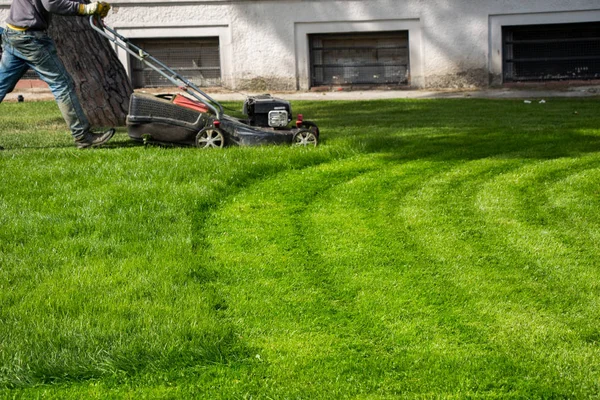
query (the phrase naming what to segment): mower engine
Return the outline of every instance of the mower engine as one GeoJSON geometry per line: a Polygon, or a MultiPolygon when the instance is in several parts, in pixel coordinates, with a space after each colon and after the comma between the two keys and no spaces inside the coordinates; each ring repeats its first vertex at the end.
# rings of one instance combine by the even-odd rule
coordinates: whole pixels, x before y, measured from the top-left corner
{"type": "Polygon", "coordinates": [[[289,102],[285,100],[273,97],[269,95],[261,95],[257,96],[249,96],[244,103],[243,111],[249,118],[249,122],[251,126],[278,128],[285,128],[290,122],[292,118],[291,106],[289,102]]]}

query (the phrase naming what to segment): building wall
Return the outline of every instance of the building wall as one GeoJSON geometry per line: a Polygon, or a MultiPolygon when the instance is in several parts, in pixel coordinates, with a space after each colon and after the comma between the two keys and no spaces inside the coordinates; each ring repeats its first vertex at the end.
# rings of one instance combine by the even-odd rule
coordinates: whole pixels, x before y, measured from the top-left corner
{"type": "MultiPolygon", "coordinates": [[[[194,1],[180,0],[119,0],[111,3],[114,8],[105,22],[127,37],[145,38],[218,36],[220,40],[222,77],[224,85],[237,89],[261,90],[266,89],[305,90],[309,88],[309,75],[308,34],[315,33],[409,30],[411,86],[418,88],[448,88],[483,87],[501,83],[501,26],[506,25],[600,21],[600,0],[324,0],[241,0],[233,1],[211,0],[194,1]]],[[[0,0],[0,20],[6,19],[10,0],[0,0]]],[[[127,68],[127,57],[121,52],[121,58],[127,68]]]]}

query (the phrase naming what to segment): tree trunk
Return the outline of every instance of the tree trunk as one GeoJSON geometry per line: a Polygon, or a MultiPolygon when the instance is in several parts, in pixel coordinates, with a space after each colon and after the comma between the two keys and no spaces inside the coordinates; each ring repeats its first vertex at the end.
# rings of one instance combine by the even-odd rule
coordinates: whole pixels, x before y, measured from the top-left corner
{"type": "Polygon", "coordinates": [[[91,28],[89,24],[89,17],[79,17],[54,15],[49,30],[49,34],[55,41],[58,53],[66,68],[72,77],[82,106],[92,126],[124,126],[128,109],[130,96],[133,91],[131,83],[123,67],[109,41],[91,28]]]}

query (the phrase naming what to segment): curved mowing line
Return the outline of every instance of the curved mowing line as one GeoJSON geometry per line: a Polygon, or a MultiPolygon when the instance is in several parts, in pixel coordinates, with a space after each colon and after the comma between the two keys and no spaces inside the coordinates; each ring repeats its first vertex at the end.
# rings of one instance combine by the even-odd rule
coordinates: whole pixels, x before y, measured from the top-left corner
{"type": "Polygon", "coordinates": [[[195,250],[204,249],[209,243],[206,239],[205,225],[214,215],[218,215],[220,209],[235,201],[237,194],[245,191],[246,189],[263,181],[268,180],[275,176],[286,173],[291,170],[301,172],[319,165],[339,162],[341,158],[330,159],[320,158],[317,154],[314,160],[310,158],[307,160],[300,158],[299,163],[300,167],[278,163],[259,165],[250,165],[248,169],[244,170],[233,175],[225,181],[223,186],[197,202],[194,210],[191,215],[192,248],[195,250]]]}
{"type": "MultiPolygon", "coordinates": [[[[464,228],[468,218],[473,216],[473,201],[481,186],[501,173],[512,173],[521,167],[513,162],[492,163],[481,160],[459,165],[441,164],[422,181],[409,180],[404,173],[406,165],[391,168],[386,164],[378,164],[367,170],[329,175],[322,183],[318,180],[326,175],[328,165],[315,167],[321,174],[301,177],[292,188],[285,185],[294,173],[286,173],[248,188],[237,196],[237,203],[221,209],[213,221],[215,227],[230,224],[238,207],[255,204],[257,200],[274,194],[272,204],[282,206],[270,212],[287,216],[291,221],[277,233],[288,234],[288,241],[276,244],[276,250],[290,254],[289,270],[276,275],[276,265],[260,265],[270,261],[257,251],[250,256],[260,260],[248,269],[234,261],[226,268],[239,268],[245,271],[230,271],[240,281],[261,280],[250,287],[257,289],[271,280],[284,288],[272,286],[256,294],[245,292],[244,296],[256,295],[254,304],[266,308],[257,312],[257,320],[253,322],[248,315],[255,311],[236,310],[244,316],[245,328],[260,330],[278,329],[264,326],[264,318],[284,330],[291,326],[307,333],[335,328],[337,333],[353,343],[363,341],[370,344],[363,348],[383,350],[387,344],[395,349],[391,338],[371,336],[370,332],[392,330],[399,334],[398,323],[406,325],[405,330],[415,330],[407,340],[418,340],[425,347],[443,346],[447,351],[470,346],[480,349],[477,355],[468,358],[473,365],[484,365],[491,353],[504,360],[501,366],[486,366],[488,373],[499,379],[506,376],[506,368],[510,369],[510,375],[516,377],[527,373],[520,356],[497,335],[495,328],[502,325],[490,311],[491,303],[477,291],[468,291],[468,286],[486,278],[476,266],[469,265],[469,260],[477,245],[469,237],[452,237],[452,228],[464,228]],[[399,283],[398,290],[409,290],[410,294],[403,294],[405,311],[393,310],[385,303],[365,316],[367,302],[374,305],[381,299],[362,292],[361,288],[373,288],[362,276],[370,273],[368,266],[338,265],[323,257],[324,246],[318,240],[318,217],[350,205],[340,199],[340,195],[356,196],[361,190],[376,187],[386,198],[395,200],[399,210],[395,213],[373,210],[375,220],[367,222],[386,236],[393,234],[406,242],[404,246],[422,254],[409,265],[393,265],[386,277],[399,283]],[[419,215],[426,220],[406,223],[403,212],[414,205],[425,211],[419,215]],[[441,252],[432,241],[419,239],[420,234],[445,241],[447,246],[460,245],[458,250],[441,252]],[[444,215],[443,226],[438,227],[432,215],[440,208],[450,211],[459,205],[459,215],[444,215]],[[381,191],[381,180],[393,183],[396,177],[402,185],[399,192],[392,186],[381,191]],[[307,193],[306,199],[314,208],[297,207],[293,201],[307,193]],[[294,290],[307,296],[291,296],[286,290],[294,290]],[[459,254],[466,243],[473,248],[464,254],[459,254]],[[291,286],[284,276],[293,277],[296,286],[291,286]],[[459,194],[461,201],[457,203],[447,201],[459,194]],[[282,326],[288,318],[296,324],[282,326]],[[355,324],[355,318],[367,325],[355,324]],[[394,219],[387,223],[382,216],[394,219]],[[295,242],[306,235],[308,240],[295,242]],[[399,311],[405,314],[395,318],[399,311]],[[277,321],[267,318],[277,316],[277,321]]],[[[256,219],[269,216],[268,212],[242,218],[240,225],[257,224],[256,219]]],[[[236,242],[228,239],[216,243],[215,251],[236,242]]],[[[380,354],[384,362],[397,355],[384,353],[380,354]]],[[[259,232],[260,239],[267,237],[267,233],[259,232]]],[[[392,254],[403,247],[390,250],[392,254]]],[[[235,286],[236,278],[230,283],[235,286]]]]}
{"type": "MultiPolygon", "coordinates": [[[[227,297],[233,313],[239,313],[247,316],[262,312],[271,297],[276,293],[286,310],[295,309],[298,318],[303,318],[305,306],[334,310],[341,317],[342,310],[336,302],[346,296],[344,289],[336,286],[337,276],[319,253],[320,234],[311,228],[311,216],[326,199],[339,187],[373,170],[371,166],[347,160],[341,162],[319,164],[299,171],[285,171],[247,186],[235,194],[235,202],[227,202],[211,215],[204,228],[211,231],[207,255],[211,260],[211,268],[219,268],[220,284],[230,285],[225,289],[231,293],[227,297]],[[250,310],[251,304],[256,304],[257,310],[250,310]],[[269,289],[271,282],[278,286],[269,289]]],[[[240,330],[249,329],[246,322],[240,330]]]]}
{"type": "MultiPolygon", "coordinates": [[[[580,304],[582,299],[576,289],[566,290],[569,286],[582,288],[576,277],[567,280],[546,275],[549,271],[541,275],[539,267],[531,268],[542,262],[564,262],[563,268],[573,271],[573,266],[569,264],[575,254],[567,254],[565,258],[556,260],[546,253],[542,255],[526,250],[531,244],[524,237],[514,236],[514,232],[522,234],[528,230],[522,225],[513,227],[497,225],[504,218],[515,218],[520,212],[510,208],[492,218],[482,212],[481,201],[477,201],[481,194],[498,190],[498,183],[509,177],[519,176],[522,170],[534,168],[542,172],[545,166],[536,164],[517,165],[513,162],[504,162],[499,165],[495,164],[476,173],[471,173],[471,179],[467,179],[464,170],[468,170],[470,166],[462,164],[446,176],[451,180],[435,179],[426,184],[432,186],[413,201],[420,212],[413,220],[419,228],[417,234],[425,237],[420,247],[432,257],[454,283],[474,301],[498,302],[494,308],[491,302],[483,312],[489,317],[494,315],[498,322],[492,324],[499,327],[504,323],[503,312],[509,304],[514,311],[513,315],[518,316],[518,310],[523,313],[519,318],[525,317],[527,309],[535,308],[539,314],[536,318],[548,318],[556,323],[556,331],[567,329],[560,321],[564,319],[561,314],[563,307],[569,304],[580,304]],[[489,174],[496,168],[496,173],[489,174]]],[[[570,166],[547,172],[554,178],[560,175],[565,177],[594,166],[587,163],[577,168],[570,166]]],[[[540,174],[520,182],[521,187],[539,182],[540,174]]],[[[486,166],[486,159],[468,164],[486,166]]],[[[522,198],[512,204],[516,206],[528,203],[522,198]]],[[[543,247],[551,251],[556,244],[543,247]]],[[[535,329],[544,329],[544,321],[535,329]]],[[[538,239],[545,236],[538,232],[538,239]]],[[[596,251],[583,248],[580,251],[596,251]]],[[[510,203],[500,200],[498,204],[510,203]]],[[[556,160],[544,164],[555,164],[556,160]]],[[[536,185],[531,190],[536,193],[536,185]]],[[[543,238],[546,242],[552,238],[543,238]]]]}
{"type": "MultiPolygon", "coordinates": [[[[597,282],[598,248],[597,222],[599,218],[597,213],[585,216],[593,222],[571,215],[565,214],[555,206],[552,194],[559,186],[562,192],[571,188],[565,183],[573,176],[586,171],[597,169],[595,161],[568,160],[570,161],[550,161],[527,168],[522,172],[499,177],[490,186],[503,185],[504,191],[496,191],[497,196],[492,206],[481,205],[482,216],[491,227],[495,227],[504,240],[503,244],[507,250],[515,254],[515,264],[524,267],[519,271],[526,281],[537,280],[564,294],[557,299],[564,302],[581,300],[582,293],[569,290],[577,276],[587,276],[576,285],[580,288],[597,282]]],[[[591,204],[586,209],[591,212],[595,211],[591,204]]],[[[570,197],[576,202],[577,192],[570,197]]],[[[562,197],[569,196],[567,191],[562,197]]]]}
{"type": "MultiPolygon", "coordinates": [[[[276,244],[277,251],[290,255],[289,265],[293,267],[283,274],[294,277],[294,281],[299,285],[296,290],[310,292],[313,302],[318,302],[323,310],[329,309],[338,320],[344,320],[357,312],[351,306],[358,293],[355,289],[346,287],[349,279],[354,279],[341,274],[345,270],[352,270],[352,265],[341,266],[333,264],[327,259],[323,258],[322,253],[325,249],[319,239],[319,233],[315,227],[315,220],[318,216],[320,207],[325,208],[335,198],[336,203],[343,208],[343,201],[339,201],[340,193],[347,193],[348,188],[364,182],[380,182],[382,178],[392,183],[398,178],[387,174],[389,166],[384,163],[367,170],[363,166],[358,169],[336,175],[326,170],[326,166],[315,167],[310,173],[321,172],[314,177],[301,177],[294,187],[274,199],[275,204],[285,203],[282,208],[274,211],[288,216],[291,222],[282,233],[287,235],[287,241],[281,244],[276,244]],[[303,197],[314,207],[310,208],[296,207],[289,197],[297,198],[298,192],[311,194],[303,197]],[[306,181],[317,181],[326,175],[327,179],[315,186],[307,185],[309,190],[303,190],[306,181]]],[[[281,188],[281,183],[291,177],[292,173],[286,173],[268,181],[264,181],[247,189],[238,199],[250,204],[254,202],[253,197],[265,192],[271,194],[272,187],[281,188]]],[[[261,265],[262,269],[258,270],[254,269],[238,273],[247,277],[243,281],[254,279],[263,279],[272,272],[273,267],[261,265]]],[[[444,277],[444,282],[440,282],[441,276],[435,274],[425,281],[436,282],[436,290],[440,295],[453,285],[451,280],[444,277]]],[[[405,197],[418,188],[419,183],[411,181],[403,193],[405,197]]],[[[219,211],[225,216],[233,213],[234,205],[219,211]]],[[[387,193],[392,193],[396,200],[402,201],[402,196],[397,196],[392,185],[387,193]]],[[[456,295],[457,291],[449,290],[449,296],[455,300],[462,295],[456,295]]],[[[275,275],[275,279],[283,285],[287,284],[280,275],[275,275]]],[[[399,232],[403,230],[385,225],[384,229],[399,232]]],[[[465,326],[463,330],[470,336],[474,332],[465,326]]],[[[417,273],[414,279],[424,279],[423,273],[417,273]]],[[[225,240],[224,246],[233,244],[233,240],[225,240]]],[[[428,180],[436,179],[434,173],[430,173],[428,180]]],[[[233,269],[243,259],[233,262],[233,269]]],[[[253,223],[252,218],[248,216],[248,223],[253,223]]],[[[403,232],[409,239],[409,233],[403,232]]],[[[241,269],[247,265],[239,265],[241,269]]],[[[256,255],[261,258],[261,254],[256,255]]]]}
{"type": "MultiPolygon", "coordinates": [[[[519,161],[494,162],[488,166],[488,159],[457,165],[449,172],[436,175],[423,184],[422,192],[395,215],[399,232],[406,241],[415,238],[417,252],[425,253],[419,264],[430,269],[430,275],[425,268],[413,274],[421,289],[418,293],[435,293],[440,303],[433,303],[440,317],[452,321],[451,326],[461,332],[461,326],[466,326],[464,332],[469,340],[484,340],[487,347],[502,355],[515,368],[523,363],[523,357],[532,357],[547,365],[556,365],[573,372],[573,376],[582,377],[576,359],[585,353],[584,348],[568,350],[569,344],[562,342],[563,338],[585,341],[587,336],[575,337],[573,332],[579,321],[563,314],[566,310],[577,304],[575,313],[583,312],[589,316],[591,321],[597,318],[593,305],[586,297],[594,292],[587,289],[583,297],[578,294],[578,288],[587,287],[589,282],[597,288],[597,272],[590,281],[581,283],[576,276],[562,281],[547,280],[533,271],[518,269],[519,265],[534,264],[540,260],[506,244],[506,239],[514,240],[505,229],[496,226],[483,215],[476,200],[483,190],[493,190],[500,177],[519,175],[520,171],[531,168],[532,162],[523,166],[519,161]],[[539,349],[540,344],[555,340],[558,346],[539,349]],[[405,212],[412,216],[411,231],[405,231],[407,221],[405,212]],[[518,324],[529,332],[511,330],[510,324],[518,324]],[[573,356],[564,357],[565,351],[573,351],[573,356]],[[418,211],[416,215],[410,213],[411,207],[418,211]],[[525,353],[516,352],[520,347],[525,353]]],[[[587,163],[579,168],[565,167],[565,176],[593,167],[587,163]]],[[[598,365],[600,357],[598,353],[589,356],[594,365],[598,365]]],[[[557,381],[568,382],[568,378],[556,376],[557,381]]],[[[527,370],[513,370],[515,374],[527,373],[527,370]]],[[[577,377],[567,384],[573,387],[577,377]]],[[[515,214],[507,209],[506,216],[515,214]]],[[[410,196],[404,196],[404,200],[410,200],[410,196]]],[[[564,268],[573,269],[566,263],[564,268]]],[[[594,337],[590,330],[589,337],[594,337]]]]}

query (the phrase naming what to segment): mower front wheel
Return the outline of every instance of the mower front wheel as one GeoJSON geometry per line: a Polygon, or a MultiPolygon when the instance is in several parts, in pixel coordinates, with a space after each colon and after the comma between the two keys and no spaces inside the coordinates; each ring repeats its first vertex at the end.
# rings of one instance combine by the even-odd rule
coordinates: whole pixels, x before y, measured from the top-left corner
{"type": "Polygon", "coordinates": [[[318,139],[317,135],[313,131],[306,129],[300,129],[294,136],[292,140],[293,146],[299,146],[306,147],[310,146],[315,147],[318,145],[318,139]]]}
{"type": "Polygon", "coordinates": [[[203,148],[223,148],[225,144],[225,138],[223,134],[219,129],[213,127],[209,127],[201,130],[197,135],[195,141],[196,147],[203,148]]]}

